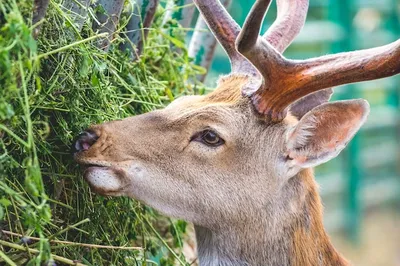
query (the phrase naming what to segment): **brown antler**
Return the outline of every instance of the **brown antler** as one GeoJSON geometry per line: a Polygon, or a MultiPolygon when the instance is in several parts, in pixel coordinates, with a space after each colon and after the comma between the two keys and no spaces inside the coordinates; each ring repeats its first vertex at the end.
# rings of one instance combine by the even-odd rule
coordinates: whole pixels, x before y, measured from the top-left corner
{"type": "Polygon", "coordinates": [[[395,75],[400,73],[400,39],[390,44],[380,47],[352,52],[348,52],[301,61],[290,61],[295,65],[293,73],[286,77],[287,85],[282,84],[281,90],[259,90],[253,97],[253,102],[257,102],[257,108],[260,112],[269,114],[274,119],[282,119],[285,113],[285,109],[293,102],[309,94],[323,89],[340,85],[363,81],[378,79],[395,75]]]}
{"type": "MultiPolygon", "coordinates": [[[[278,10],[277,18],[268,30],[263,36],[278,52],[283,53],[286,49],[300,32],[305,23],[309,4],[309,0],[287,1],[289,0],[277,0],[277,12],[278,10]]],[[[300,118],[310,110],[323,103],[328,102],[333,92],[332,88],[328,88],[308,95],[290,105],[290,113],[294,115],[298,118],[300,118]]]]}
{"type": "Polygon", "coordinates": [[[302,28],[305,22],[306,17],[309,4],[309,0],[299,0],[295,1],[281,0],[277,0],[277,5],[278,13],[277,18],[268,30],[263,36],[278,52],[282,53],[291,43],[298,34],[302,28]]]}
{"type": "MultiPolygon", "coordinates": [[[[372,49],[327,56],[301,61],[288,60],[281,55],[278,50],[274,49],[270,43],[263,38],[259,37],[259,33],[262,21],[271,1],[267,0],[257,0],[248,16],[236,42],[237,50],[242,54],[256,67],[263,77],[262,82],[252,82],[243,92],[251,96],[255,107],[260,113],[270,116],[272,120],[277,121],[282,120],[286,115],[286,111],[289,105],[299,99],[311,93],[327,88],[344,84],[387,77],[398,74],[400,70],[400,40],[388,45],[372,49]]],[[[285,14],[292,14],[287,16],[286,21],[290,21],[290,17],[294,18],[297,15],[291,12],[300,12],[299,16],[304,16],[305,8],[294,9],[287,6],[288,10],[285,14]]],[[[290,43],[291,37],[285,38],[279,42],[276,37],[270,37],[278,47],[284,47],[290,43]]],[[[290,26],[279,26],[289,30],[290,26]]],[[[272,36],[273,29],[267,36],[272,36]]]]}
{"type": "Polygon", "coordinates": [[[281,80],[284,76],[287,68],[290,66],[288,61],[267,41],[259,36],[261,25],[266,11],[269,7],[271,0],[257,0],[250,12],[236,41],[236,49],[249,60],[258,70],[262,76],[262,82],[252,81],[247,87],[243,89],[244,94],[250,95],[254,95],[257,91],[274,86],[275,80],[281,80]]]}
{"type": "Polygon", "coordinates": [[[227,53],[230,59],[232,68],[232,72],[242,72],[255,75],[258,73],[251,64],[239,53],[237,51],[235,47],[235,41],[240,31],[240,27],[232,18],[226,10],[221,4],[220,1],[212,0],[194,0],[194,2],[204,19],[207,24],[219,42],[227,53]]]}

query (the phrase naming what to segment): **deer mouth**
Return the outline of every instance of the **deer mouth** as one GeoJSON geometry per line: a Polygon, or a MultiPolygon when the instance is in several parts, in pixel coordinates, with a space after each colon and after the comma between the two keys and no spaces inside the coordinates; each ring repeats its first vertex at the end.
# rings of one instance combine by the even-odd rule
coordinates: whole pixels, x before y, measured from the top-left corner
{"type": "Polygon", "coordinates": [[[98,194],[106,196],[118,196],[123,194],[122,192],[126,187],[126,178],[123,170],[118,167],[114,167],[109,164],[104,163],[104,164],[99,163],[87,162],[77,161],[83,168],[83,176],[85,180],[93,191],[98,194]]]}
{"type": "Polygon", "coordinates": [[[87,162],[79,160],[76,160],[77,162],[83,170],[83,174],[85,175],[90,172],[93,171],[98,170],[107,169],[111,168],[111,165],[107,164],[95,163],[91,162],[87,162]]]}
{"type": "Polygon", "coordinates": [[[78,153],[77,152],[75,155],[74,153],[74,159],[80,166],[84,168],[84,170],[99,168],[111,168],[112,166],[112,164],[108,162],[98,161],[93,159],[87,158],[78,153]]]}
{"type": "Polygon", "coordinates": [[[110,167],[108,166],[101,165],[95,164],[83,164],[85,165],[80,165],[82,166],[84,170],[84,173],[85,175],[87,171],[92,171],[98,169],[105,169],[110,167]]]}

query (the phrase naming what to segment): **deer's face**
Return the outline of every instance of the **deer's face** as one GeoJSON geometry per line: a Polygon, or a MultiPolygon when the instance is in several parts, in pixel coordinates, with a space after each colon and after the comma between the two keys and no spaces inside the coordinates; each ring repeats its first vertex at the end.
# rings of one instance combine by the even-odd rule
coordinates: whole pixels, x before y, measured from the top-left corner
{"type": "Polygon", "coordinates": [[[285,165],[284,137],[290,123],[285,122],[280,124],[269,125],[255,115],[248,100],[240,96],[240,79],[232,83],[228,82],[222,85],[217,92],[207,96],[186,96],[178,99],[164,109],[125,119],[94,126],[81,136],[76,145],[79,151],[75,156],[76,160],[85,167],[84,176],[94,191],[101,194],[115,196],[123,195],[135,198],[171,216],[182,218],[202,224],[208,224],[221,219],[220,215],[226,218],[237,217],[240,211],[246,210],[239,202],[258,204],[260,196],[255,192],[263,183],[262,199],[268,193],[276,191],[287,172],[285,165]]]}
{"type": "MultiPolygon", "coordinates": [[[[241,96],[240,90],[246,78],[234,78],[223,81],[215,92],[205,96],[188,96],[180,98],[164,109],[125,119],[94,126],[77,141],[76,146],[78,151],[75,155],[75,159],[87,168],[83,174],[93,190],[101,194],[115,196],[130,196],[151,206],[168,215],[188,220],[206,226],[223,221],[241,220],[249,214],[249,206],[255,207],[265,205],[269,198],[278,196],[281,187],[302,168],[314,165],[314,161],[323,162],[337,154],[337,142],[349,141],[347,135],[331,139],[318,136],[331,150],[332,156],[326,157],[326,151],[311,151],[313,143],[307,140],[311,133],[306,131],[313,128],[308,119],[300,129],[297,120],[290,115],[278,123],[270,123],[255,113],[249,100],[241,96]],[[311,147],[301,147],[306,144],[311,147]]],[[[354,112],[357,120],[364,119],[365,113],[356,108],[354,112]]],[[[346,130],[353,128],[348,124],[346,130]]]]}

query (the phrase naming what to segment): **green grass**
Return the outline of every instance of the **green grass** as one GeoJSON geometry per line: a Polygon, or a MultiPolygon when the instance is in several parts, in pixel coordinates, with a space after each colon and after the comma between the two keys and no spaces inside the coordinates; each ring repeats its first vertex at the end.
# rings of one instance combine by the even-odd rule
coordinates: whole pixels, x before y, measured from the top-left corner
{"type": "MultiPolygon", "coordinates": [[[[71,155],[70,148],[74,138],[89,125],[142,113],[164,106],[178,95],[202,91],[202,84],[191,84],[200,70],[192,64],[185,49],[178,54],[177,49],[170,49],[171,42],[181,46],[185,42],[177,36],[165,38],[166,31],[161,24],[164,10],[159,9],[145,46],[144,53],[138,61],[133,62],[117,48],[123,39],[121,34],[115,38],[108,54],[95,47],[95,39],[102,37],[91,31],[91,17],[89,16],[81,32],[76,30],[67,14],[63,12],[59,0],[50,1],[50,5],[37,42],[31,37],[32,1],[5,0],[0,2],[0,226],[3,231],[0,235],[0,264],[33,265],[50,264],[64,265],[78,262],[88,265],[153,265],[152,259],[163,265],[173,265],[175,261],[185,261],[181,253],[182,238],[186,223],[161,217],[152,210],[128,198],[106,198],[91,193],[71,155]],[[102,248],[92,245],[103,245],[121,247],[140,247],[144,249],[102,248]]],[[[118,32],[123,33],[123,21],[118,32]]]]}

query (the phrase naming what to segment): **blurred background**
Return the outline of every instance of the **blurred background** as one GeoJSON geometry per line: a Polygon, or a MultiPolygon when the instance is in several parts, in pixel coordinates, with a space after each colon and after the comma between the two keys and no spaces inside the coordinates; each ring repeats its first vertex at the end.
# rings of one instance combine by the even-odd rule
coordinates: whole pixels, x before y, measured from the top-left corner
{"type": "MultiPolygon", "coordinates": [[[[367,99],[371,106],[371,112],[366,124],[339,157],[317,168],[316,175],[325,207],[325,224],[337,248],[355,265],[387,266],[400,264],[400,190],[399,125],[400,119],[399,109],[400,77],[395,77],[382,80],[354,84],[335,88],[335,92],[332,100],[359,98],[367,99]]],[[[306,24],[302,31],[285,53],[287,58],[303,59],[328,54],[380,46],[396,40],[400,37],[400,0],[311,0],[306,24]]],[[[230,67],[225,53],[218,47],[213,61],[211,70],[206,79],[207,85],[213,85],[221,73],[229,73],[230,67]]],[[[233,1],[229,11],[238,23],[242,24],[254,1],[233,1]]],[[[276,15],[276,8],[274,4],[267,15],[264,25],[264,31],[272,23],[276,15]]]]}

